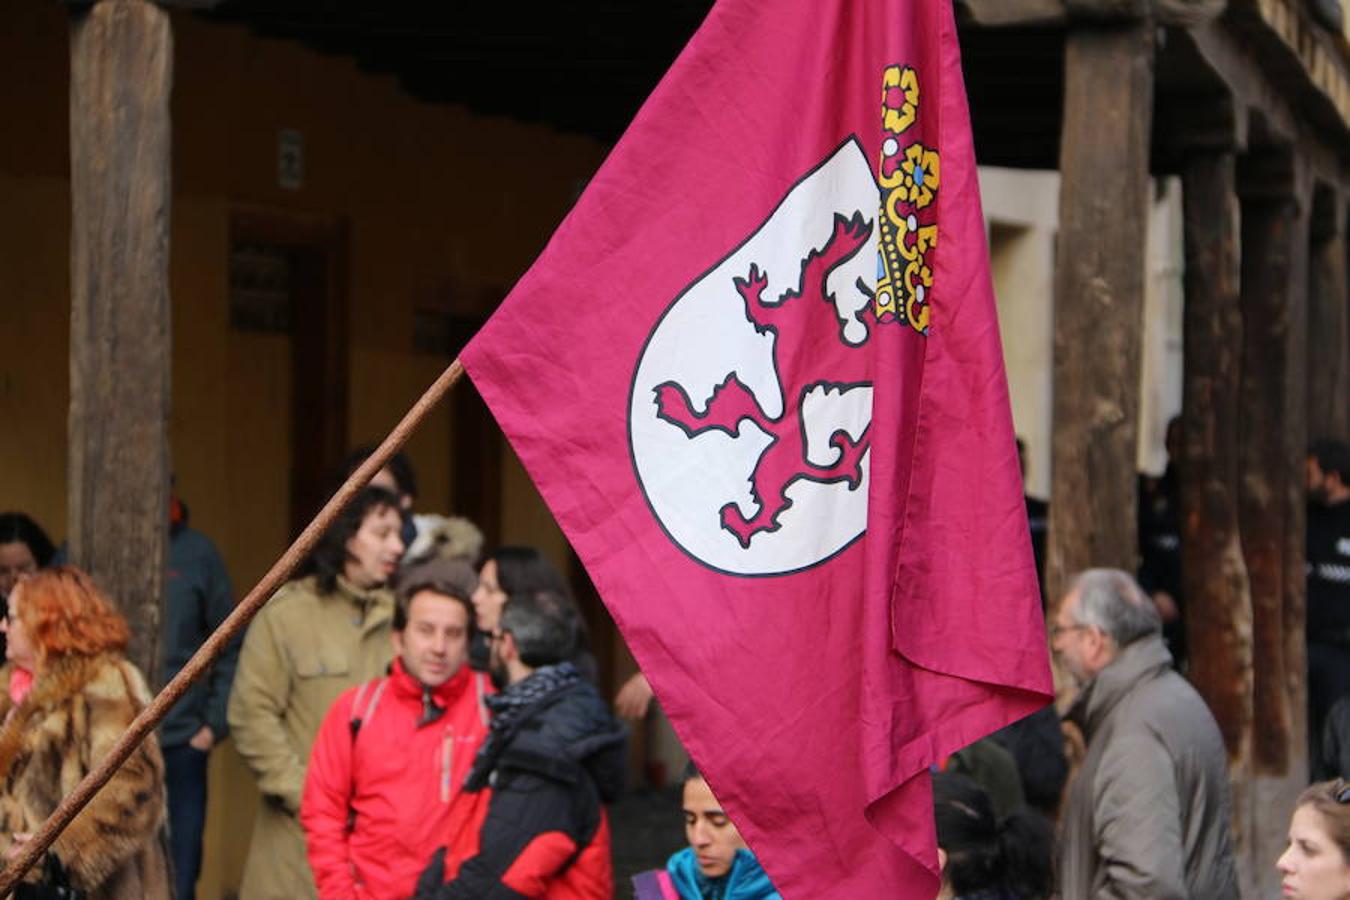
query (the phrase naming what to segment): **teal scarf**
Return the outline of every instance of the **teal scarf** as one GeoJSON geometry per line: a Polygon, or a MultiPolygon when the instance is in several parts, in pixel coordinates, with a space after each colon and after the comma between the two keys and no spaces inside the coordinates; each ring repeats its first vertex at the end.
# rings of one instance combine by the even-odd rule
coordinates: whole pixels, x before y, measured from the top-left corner
{"type": "Polygon", "coordinates": [[[683,900],[783,900],[750,850],[737,850],[730,872],[720,878],[710,879],[700,871],[693,848],[686,848],[673,855],[667,863],[667,871],[683,900]]]}

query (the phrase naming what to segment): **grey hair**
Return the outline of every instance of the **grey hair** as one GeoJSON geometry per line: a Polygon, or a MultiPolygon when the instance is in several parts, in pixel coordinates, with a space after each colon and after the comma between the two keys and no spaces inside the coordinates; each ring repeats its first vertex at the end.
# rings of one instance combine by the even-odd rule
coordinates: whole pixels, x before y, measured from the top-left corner
{"type": "Polygon", "coordinates": [[[502,608],[499,629],[512,634],[523,663],[533,669],[562,662],[570,658],[576,650],[578,635],[578,614],[570,599],[558,591],[546,588],[541,590],[510,595],[502,608]]]}
{"type": "Polygon", "coordinates": [[[1162,626],[1161,618],[1155,605],[1128,573],[1117,569],[1099,568],[1085,570],[1074,577],[1070,585],[1070,593],[1078,591],[1078,602],[1074,614],[1075,623],[1097,628],[1113,639],[1118,647],[1123,647],[1146,636],[1160,634],[1162,626]]]}

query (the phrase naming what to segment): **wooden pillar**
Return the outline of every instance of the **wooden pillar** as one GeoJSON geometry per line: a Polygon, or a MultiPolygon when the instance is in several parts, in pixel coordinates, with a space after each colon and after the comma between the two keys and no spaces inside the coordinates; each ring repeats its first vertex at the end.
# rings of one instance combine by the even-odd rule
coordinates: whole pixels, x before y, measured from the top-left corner
{"type": "Polygon", "coordinates": [[[170,195],[170,98],[172,58],[168,13],[143,0],[103,0],[85,11],[72,11],[70,109],[72,219],[68,538],[71,561],[91,571],[126,615],[134,633],[129,656],[154,679],[161,593],[165,567],[170,473],[166,430],[170,399],[170,329],[167,273],[170,195]]]}
{"type": "Polygon", "coordinates": [[[1293,531],[1301,532],[1302,511],[1291,500],[1302,493],[1302,448],[1295,456],[1293,446],[1306,443],[1303,411],[1291,402],[1296,392],[1302,401],[1301,366],[1306,295],[1307,211],[1299,204],[1289,154],[1266,150],[1243,159],[1239,182],[1243,197],[1241,297],[1244,336],[1241,369],[1242,424],[1240,517],[1243,547],[1251,583],[1256,673],[1254,715],[1261,726],[1256,733],[1252,759],[1257,773],[1282,774],[1288,770],[1295,746],[1294,715],[1286,681],[1294,671],[1286,649],[1286,607],[1298,604],[1302,594],[1302,547],[1293,547],[1293,531]],[[1296,549],[1300,572],[1297,585],[1289,579],[1290,553],[1296,549]]]}
{"type": "Polygon", "coordinates": [[[1145,21],[1111,27],[1075,27],[1066,37],[1065,94],[1060,160],[1061,182],[1055,306],[1053,467],[1047,590],[1057,600],[1067,576],[1088,566],[1115,566],[1132,572],[1136,565],[1136,451],[1153,90],[1153,27],[1145,21]]]}
{"type": "Polygon", "coordinates": [[[1206,152],[1188,157],[1183,174],[1185,266],[1183,436],[1181,467],[1182,559],[1188,645],[1191,649],[1189,676],[1218,720],[1235,771],[1241,771],[1248,762],[1253,719],[1252,618],[1251,596],[1239,529],[1238,504],[1242,411],[1238,380],[1244,340],[1240,305],[1240,219],[1235,180],[1235,158],[1231,152],[1206,152]]]}
{"type": "Polygon", "coordinates": [[[1308,426],[1310,438],[1332,437],[1350,441],[1350,288],[1347,284],[1347,206],[1350,198],[1329,186],[1324,186],[1316,192],[1313,209],[1310,273],[1308,340],[1308,426]]]}
{"type": "Polygon", "coordinates": [[[1254,690],[1251,777],[1243,798],[1249,832],[1240,835],[1243,869],[1251,874],[1257,896],[1272,896],[1279,878],[1270,863],[1281,851],[1292,803],[1307,775],[1306,676],[1304,642],[1304,455],[1306,448],[1305,354],[1309,218],[1300,163],[1291,150],[1255,150],[1239,162],[1238,181],[1242,203],[1241,298],[1243,342],[1240,383],[1241,406],[1239,519],[1252,599],[1254,690]]]}

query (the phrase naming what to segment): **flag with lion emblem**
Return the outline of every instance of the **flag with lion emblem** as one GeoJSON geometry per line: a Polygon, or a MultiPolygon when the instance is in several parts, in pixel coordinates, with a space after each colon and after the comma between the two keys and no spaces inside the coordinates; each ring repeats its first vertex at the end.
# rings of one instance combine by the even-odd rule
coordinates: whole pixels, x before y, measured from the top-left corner
{"type": "Polygon", "coordinates": [[[464,364],[583,562],[684,744],[786,898],[933,897],[937,881],[928,770],[946,755],[1048,702],[1051,681],[999,343],[953,13],[948,0],[719,0],[534,265],[462,355],[464,364]]]}

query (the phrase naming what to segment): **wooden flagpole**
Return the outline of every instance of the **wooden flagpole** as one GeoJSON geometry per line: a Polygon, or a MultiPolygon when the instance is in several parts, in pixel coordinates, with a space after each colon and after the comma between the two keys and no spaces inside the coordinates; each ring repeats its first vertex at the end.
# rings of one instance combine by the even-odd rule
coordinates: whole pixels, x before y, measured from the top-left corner
{"type": "Polygon", "coordinates": [[[9,866],[0,873],[0,898],[9,896],[21,878],[103,786],[190,687],[220,655],[227,643],[243,631],[256,613],[297,568],[346,504],[390,459],[465,372],[457,357],[411,408],[366,461],[352,473],[299,536],[174,677],[140,713],[110,751],[61,802],[9,866]]]}

